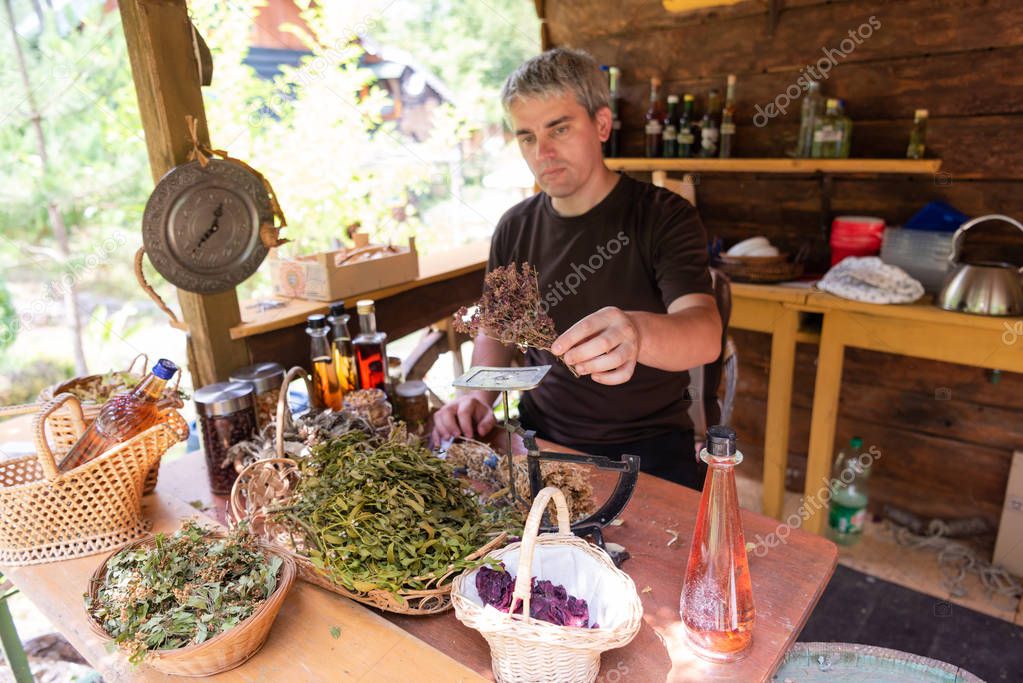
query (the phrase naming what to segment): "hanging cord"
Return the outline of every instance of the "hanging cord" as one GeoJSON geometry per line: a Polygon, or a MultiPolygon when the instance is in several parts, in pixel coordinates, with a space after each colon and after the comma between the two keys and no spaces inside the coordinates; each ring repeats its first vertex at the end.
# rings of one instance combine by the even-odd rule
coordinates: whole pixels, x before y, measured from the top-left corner
{"type": "Polygon", "coordinates": [[[141,287],[157,305],[169,318],[170,325],[174,328],[188,332],[188,328],[186,324],[180,321],[176,315],[169,307],[162,298],[148,282],[145,277],[143,270],[143,262],[144,248],[140,247],[137,251],[134,258],[134,271],[136,279],[141,287]]]}
{"type": "Polygon", "coordinates": [[[217,156],[226,161],[239,165],[258,178],[263,185],[269,198],[276,225],[263,223],[260,227],[260,237],[264,245],[268,248],[278,247],[290,241],[279,237],[279,231],[288,225],[274,190],[268,180],[258,171],[242,160],[229,156],[226,150],[213,149],[199,141],[198,134],[198,119],[190,115],[185,115],[186,123],[192,143],[192,149],[187,156],[190,161],[198,161],[202,167],[206,167],[213,156],[217,156]]]}
{"type": "Polygon", "coordinates": [[[1023,583],[1004,568],[993,565],[982,558],[969,546],[946,538],[949,528],[943,520],[933,519],[928,526],[926,535],[917,535],[887,519],[883,523],[883,529],[890,534],[898,545],[937,551],[938,564],[945,578],[944,585],[955,598],[968,595],[963,583],[968,574],[976,574],[986,589],[989,603],[1001,609],[1015,611],[1023,594],[1023,583]]]}

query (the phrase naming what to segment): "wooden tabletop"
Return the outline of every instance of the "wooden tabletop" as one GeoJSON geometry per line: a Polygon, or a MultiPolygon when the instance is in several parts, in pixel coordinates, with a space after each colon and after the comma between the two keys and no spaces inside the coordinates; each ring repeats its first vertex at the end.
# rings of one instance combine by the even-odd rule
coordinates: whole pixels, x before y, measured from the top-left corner
{"type": "MultiPolygon", "coordinates": [[[[489,240],[469,244],[446,251],[419,257],[420,275],[415,280],[385,288],[363,292],[354,292],[344,298],[347,300],[366,299],[379,300],[429,284],[455,278],[466,273],[484,269],[489,255],[489,240]]],[[[262,310],[257,301],[248,301],[240,303],[242,323],[232,328],[230,332],[232,339],[239,339],[303,323],[309,315],[328,312],[328,302],[281,298],[272,300],[285,304],[280,307],[262,310]]]]}
{"type": "MultiPolygon", "coordinates": [[[[689,650],[679,616],[681,584],[700,494],[645,474],[640,477],[634,497],[622,515],[623,525],[606,529],[606,540],[624,545],[632,556],[622,568],[634,579],[644,606],[644,626],[630,646],[604,654],[601,672],[618,671],[621,681],[767,681],[798,634],[836,567],[836,547],[827,540],[796,530],[763,557],[749,556],[757,616],[752,649],[744,660],[730,665],[710,664],[695,657],[689,650]]],[[[275,671],[293,673],[304,681],[427,681],[492,680],[489,649],[479,634],[461,625],[452,612],[428,617],[409,617],[376,612],[299,580],[283,608],[264,650],[243,667],[216,677],[227,682],[264,680],[275,671]],[[342,637],[335,641],[329,633],[334,624],[342,627],[342,637]]],[[[132,674],[120,653],[108,653],[87,628],[81,598],[86,580],[102,556],[8,570],[9,576],[108,680],[170,680],[144,669],[132,674]]],[[[175,528],[177,520],[197,512],[182,501],[205,506],[208,514],[223,520],[224,500],[210,495],[203,456],[195,451],[163,462],[157,494],[146,499],[147,511],[158,530],[175,528]]],[[[777,531],[779,522],[743,510],[747,541],[777,531]]],[[[615,475],[598,474],[593,478],[599,497],[612,488],[615,475]]]]}

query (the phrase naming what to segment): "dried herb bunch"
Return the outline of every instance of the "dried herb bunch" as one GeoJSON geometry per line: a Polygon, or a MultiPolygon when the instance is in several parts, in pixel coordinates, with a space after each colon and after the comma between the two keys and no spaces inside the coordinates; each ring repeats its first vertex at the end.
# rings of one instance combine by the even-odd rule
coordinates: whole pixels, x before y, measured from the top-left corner
{"type": "Polygon", "coordinates": [[[469,309],[462,307],[455,315],[454,325],[456,330],[474,336],[481,333],[508,345],[514,344],[524,351],[528,347],[547,351],[558,336],[553,321],[543,309],[539,288],[537,271],[527,262],[522,262],[521,268],[515,263],[493,269],[485,277],[483,294],[471,314],[469,309]]]}
{"type": "Polygon", "coordinates": [[[387,438],[372,436],[357,430],[313,446],[309,456],[300,460],[301,475],[295,497],[287,506],[277,510],[277,520],[299,536],[292,543],[330,578],[351,591],[364,593],[377,589],[387,591],[400,600],[399,590],[433,588],[450,575],[480,563],[463,559],[487,542],[487,534],[496,531],[472,495],[455,478],[449,466],[420,445],[410,443],[398,429],[387,438]]]}
{"type": "Polygon", "coordinates": [[[86,609],[128,654],[132,664],[141,663],[149,650],[169,650],[203,642],[234,627],[247,618],[276,590],[281,558],[263,553],[243,524],[224,538],[211,537],[208,530],[189,520],[171,536],[156,534],[155,545],[124,549],[108,561],[105,576],[94,600],[86,596],[86,609]]]}

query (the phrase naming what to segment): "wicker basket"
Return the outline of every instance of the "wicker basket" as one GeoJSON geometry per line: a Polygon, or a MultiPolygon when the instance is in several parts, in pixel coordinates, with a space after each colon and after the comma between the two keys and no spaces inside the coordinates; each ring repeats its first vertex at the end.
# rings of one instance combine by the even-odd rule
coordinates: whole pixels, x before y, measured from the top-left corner
{"type": "Polygon", "coordinates": [[[65,473],[59,472],[46,436],[46,424],[53,414],[63,409],[68,411],[77,434],[84,432],[84,422],[78,400],[70,394],[59,394],[35,418],[36,455],[0,462],[0,565],[30,565],[95,554],[123,544],[144,535],[147,531],[141,508],[142,491],[147,474],[170,446],[187,438],[188,428],[183,418],[175,410],[165,411],[161,422],[92,460],[65,473]]]}
{"type": "MultiPolygon", "coordinates": [[[[58,395],[64,393],[72,393],[79,387],[102,380],[103,375],[96,374],[74,378],[48,387],[41,391],[36,403],[0,408],[0,416],[6,417],[37,412],[58,395]]],[[[66,408],[50,416],[47,427],[53,452],[58,460],[69,451],[77,440],[79,433],[76,427],[75,419],[70,410],[66,408]]],[[[174,387],[167,390],[160,406],[165,410],[176,410],[182,408],[183,404],[178,395],[178,386],[181,376],[178,372],[177,381],[174,387]]],[[[104,404],[91,401],[80,402],[82,415],[86,429],[97,418],[104,404]]],[[[147,372],[148,358],[147,354],[139,354],[132,361],[124,372],[134,374],[141,380],[147,372]],[[142,359],[141,371],[135,372],[136,364],[142,359]]],[[[159,461],[148,472],[143,491],[145,495],[151,493],[156,487],[159,469],[159,461]]]]}
{"type": "Polygon", "coordinates": [[[732,279],[739,282],[772,283],[794,280],[803,274],[804,265],[798,258],[793,262],[786,253],[775,256],[730,256],[723,253],[718,255],[716,265],[732,279]]]}
{"type": "MultiPolygon", "coordinates": [[[[279,548],[260,541],[259,546],[264,552],[281,557],[283,561],[278,574],[278,583],[274,593],[247,618],[232,628],[202,643],[171,650],[156,650],[148,653],[145,661],[147,665],[166,674],[182,676],[199,677],[209,676],[238,667],[257,653],[264,643],[287,594],[293,585],[297,572],[294,561],[279,548]]],[[[114,553],[101,563],[94,572],[89,583],[88,594],[90,598],[95,599],[106,575],[107,564],[114,553]]],[[[108,643],[114,642],[99,622],[90,615],[88,621],[91,630],[108,643]]],[[[116,552],[155,545],[155,538],[149,537],[127,544],[116,552]]],[[[222,538],[227,535],[222,532],[211,532],[210,537],[222,538]]]]}
{"type": "MultiPolygon", "coordinates": [[[[409,615],[425,615],[443,612],[451,608],[452,572],[437,578],[430,589],[400,591],[398,597],[381,589],[359,594],[336,583],[293,548],[289,530],[271,520],[271,509],[284,503],[292,496],[299,479],[299,471],[295,462],[285,458],[259,460],[246,467],[234,483],[228,505],[228,520],[233,525],[244,519],[249,522],[253,531],[265,540],[277,543],[285,548],[284,552],[296,562],[301,579],[356,601],[387,612],[409,615]]],[[[506,541],[506,534],[502,533],[466,558],[470,560],[476,559],[499,547],[506,541]]]]}
{"type": "MultiPolygon", "coordinates": [[[[487,556],[496,560],[519,553],[512,605],[522,602],[522,614],[510,614],[483,607],[470,593],[474,593],[475,570],[462,573],[454,580],[452,598],[456,616],[463,624],[480,632],[490,645],[493,671],[499,683],[523,683],[541,681],[548,683],[577,683],[594,681],[599,673],[601,652],[627,645],[639,631],[642,621],[642,604],[632,579],[617,568],[605,552],[571,533],[567,503],[561,491],[555,487],[546,487],[538,494],[528,516],[522,541],[491,553],[487,556]],[[586,563],[600,574],[601,594],[612,600],[620,600],[614,624],[592,629],[560,626],[529,617],[532,567],[535,553],[542,552],[571,552],[576,561],[586,563]],[[543,514],[552,496],[557,507],[558,533],[537,535],[543,514]]],[[[571,595],[572,586],[565,586],[571,595]]]]}

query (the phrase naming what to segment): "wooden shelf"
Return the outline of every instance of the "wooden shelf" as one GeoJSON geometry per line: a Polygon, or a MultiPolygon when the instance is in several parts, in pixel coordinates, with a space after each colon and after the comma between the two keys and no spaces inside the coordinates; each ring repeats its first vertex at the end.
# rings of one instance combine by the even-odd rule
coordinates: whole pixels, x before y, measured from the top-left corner
{"type": "Polygon", "coordinates": [[[721,173],[754,173],[799,174],[825,173],[842,174],[933,174],[938,172],[941,166],[941,159],[912,160],[908,159],[871,159],[861,158],[839,159],[743,158],[713,159],[693,158],[667,159],[663,158],[608,158],[604,160],[608,168],[617,171],[667,171],[721,173]]]}

